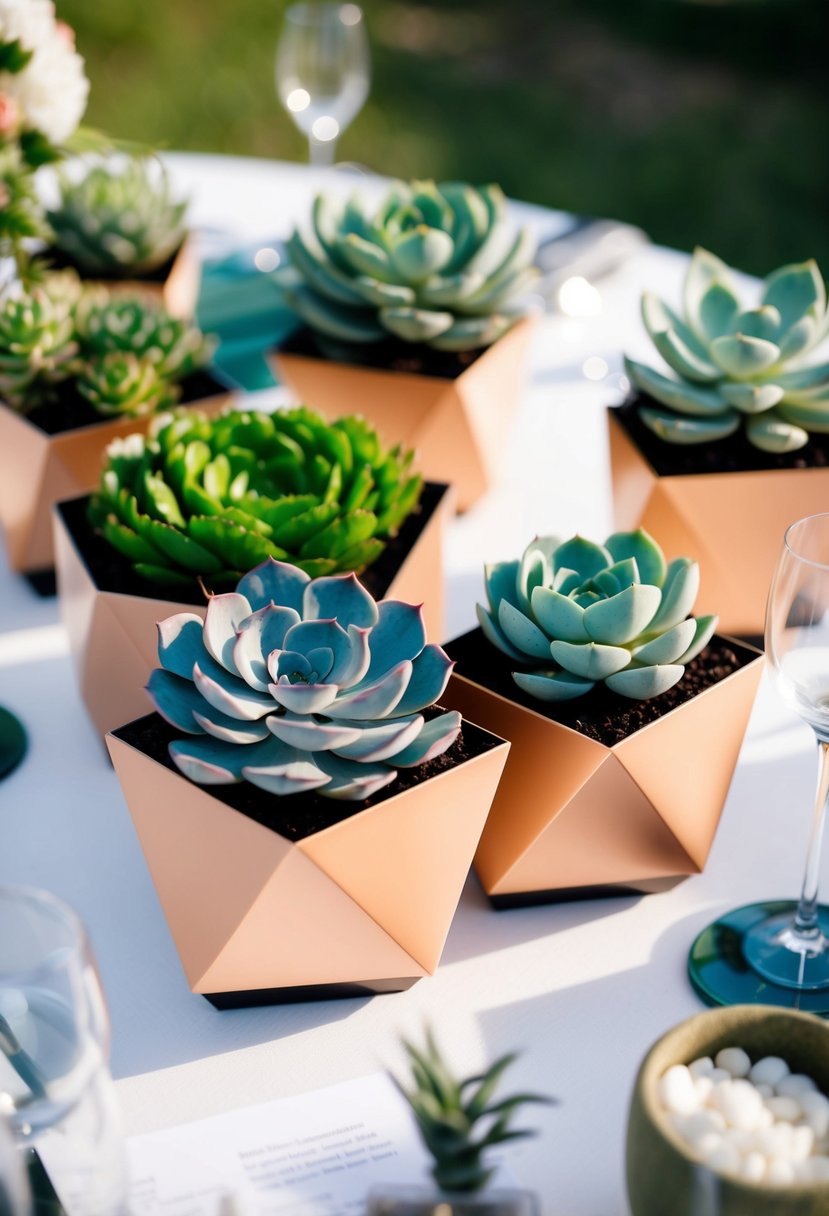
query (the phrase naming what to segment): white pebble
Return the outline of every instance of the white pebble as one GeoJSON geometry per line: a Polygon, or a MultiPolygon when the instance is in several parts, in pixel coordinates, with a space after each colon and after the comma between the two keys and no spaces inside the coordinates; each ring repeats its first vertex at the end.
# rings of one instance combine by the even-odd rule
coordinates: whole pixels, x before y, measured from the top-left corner
{"type": "Polygon", "coordinates": [[[766,1178],[766,1182],[776,1185],[786,1185],[795,1181],[795,1172],[793,1166],[787,1160],[780,1158],[775,1158],[768,1163],[766,1178]]]}
{"type": "Polygon", "coordinates": [[[688,1067],[690,1074],[696,1079],[706,1076],[712,1072],[714,1068],[713,1060],[709,1057],[702,1057],[693,1061],[688,1067]]]}
{"type": "Polygon", "coordinates": [[[744,1078],[748,1076],[751,1069],[751,1061],[747,1053],[739,1047],[728,1047],[718,1052],[714,1061],[717,1068],[724,1069],[734,1078],[744,1078]]]}
{"type": "Polygon", "coordinates": [[[730,1073],[725,1069],[715,1067],[707,1076],[711,1079],[713,1086],[721,1082],[733,1079],[730,1073]]]}
{"type": "Polygon", "coordinates": [[[800,1096],[798,1100],[806,1122],[812,1129],[817,1139],[823,1138],[829,1130],[829,1100],[823,1094],[816,1092],[809,1092],[800,1096]]]}
{"type": "Polygon", "coordinates": [[[663,1104],[668,1111],[677,1114],[692,1114],[700,1108],[701,1103],[696,1091],[695,1084],[687,1067],[683,1065],[675,1065],[667,1070],[660,1080],[659,1085],[659,1093],[663,1104]]]}
{"type": "Polygon", "coordinates": [[[813,1156],[804,1165],[808,1166],[808,1175],[811,1180],[816,1181],[829,1181],[829,1156],[813,1156]]]}
{"type": "Polygon", "coordinates": [[[774,1088],[770,1085],[761,1083],[756,1085],[757,1092],[764,1098],[774,1097],[774,1088]]]}
{"type": "Polygon", "coordinates": [[[694,1082],[695,1088],[701,1105],[705,1105],[709,1100],[714,1089],[714,1085],[709,1075],[695,1077],[694,1082]]]}
{"type": "Polygon", "coordinates": [[[794,1097],[776,1096],[765,1100],[765,1106],[772,1114],[775,1120],[793,1123],[801,1118],[802,1112],[800,1103],[794,1097]]]}
{"type": "Polygon", "coordinates": [[[755,1148],[768,1159],[786,1156],[788,1151],[791,1133],[791,1125],[783,1124],[775,1124],[775,1125],[759,1129],[755,1133],[754,1140],[755,1148]]]}
{"type": "Polygon", "coordinates": [[[794,1162],[803,1162],[809,1157],[813,1150],[815,1142],[814,1131],[806,1125],[792,1128],[788,1158],[794,1162]]]}
{"type": "Polygon", "coordinates": [[[803,1074],[792,1074],[783,1078],[775,1087],[777,1095],[784,1097],[799,1098],[805,1093],[817,1091],[817,1086],[813,1079],[803,1074]]]}
{"type": "Polygon", "coordinates": [[[725,1120],[719,1111],[707,1110],[700,1110],[688,1116],[674,1116],[675,1125],[686,1140],[692,1144],[698,1144],[703,1138],[712,1133],[718,1134],[724,1131],[726,1126],[725,1120]]]}
{"type": "Polygon", "coordinates": [[[751,1130],[759,1126],[760,1114],[763,1107],[763,1101],[749,1081],[738,1079],[727,1082],[722,1082],[715,1087],[711,1102],[719,1109],[728,1125],[735,1128],[751,1130]]]}
{"type": "Polygon", "coordinates": [[[759,1182],[763,1180],[765,1176],[767,1168],[767,1163],[765,1158],[760,1152],[752,1151],[744,1158],[740,1168],[740,1173],[742,1177],[748,1181],[759,1182]]]}
{"type": "Polygon", "coordinates": [[[781,1058],[769,1056],[757,1061],[752,1067],[749,1073],[749,1078],[753,1083],[769,1085],[774,1087],[790,1073],[789,1065],[781,1058]]]}
{"type": "Polygon", "coordinates": [[[703,1161],[713,1170],[729,1173],[736,1173],[740,1167],[740,1153],[728,1141],[721,1139],[719,1144],[710,1151],[703,1153],[703,1161]]]}

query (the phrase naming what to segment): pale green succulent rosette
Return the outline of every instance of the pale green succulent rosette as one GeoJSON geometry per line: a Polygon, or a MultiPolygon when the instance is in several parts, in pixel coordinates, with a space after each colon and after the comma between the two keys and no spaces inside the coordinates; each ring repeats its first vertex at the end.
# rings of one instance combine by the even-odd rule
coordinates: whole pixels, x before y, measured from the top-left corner
{"type": "Polygon", "coordinates": [[[740,301],[731,272],[721,260],[703,249],[695,250],[684,284],[684,316],[680,316],[650,292],[642,296],[642,316],[656,349],[674,373],[673,378],[631,359],[624,360],[631,383],[658,404],[638,409],[642,422],[665,442],[677,444],[700,444],[726,438],[744,427],[748,442],[765,453],[782,454],[804,447],[811,433],[829,433],[829,364],[805,361],[829,333],[825,283],[814,261],[784,266],[764,280],[759,306],[747,307],[740,301]]]}
{"type": "Polygon", "coordinates": [[[179,382],[207,365],[215,348],[215,341],[187,322],[173,317],[161,306],[143,300],[121,297],[115,298],[90,290],[81,299],[75,311],[75,324],[82,355],[89,358],[114,352],[131,354],[152,361],[160,376],[171,382],[179,382]]]}
{"type": "Polygon", "coordinates": [[[210,598],[204,623],[196,614],[177,614],[158,624],[160,669],[153,671],[147,688],[159,713],[174,727],[191,737],[170,743],[170,756],[183,775],[200,784],[229,784],[245,781],[279,797],[315,790],[327,798],[364,800],[395,780],[398,769],[416,767],[444,753],[457,738],[462,720],[457,712],[423,713],[443,692],[453,665],[441,647],[427,643],[420,608],[397,601],[376,602],[353,575],[313,579],[295,567],[270,559],[240,580],[235,592],[210,598]]]}
{"type": "Polygon", "coordinates": [[[61,299],[54,299],[44,287],[40,286],[29,291],[6,295],[0,302],[0,398],[21,413],[27,413],[50,398],[55,385],[71,374],[79,348],[74,336],[71,310],[61,299]]]}
{"type": "Polygon", "coordinates": [[[132,354],[113,351],[93,358],[85,362],[76,380],[77,391],[103,416],[139,417],[172,407],[177,403],[180,390],[162,377],[152,360],[132,354]]]}
{"type": "Polygon", "coordinates": [[[508,217],[505,197],[497,186],[474,187],[464,183],[426,182],[396,183],[377,207],[372,207],[356,196],[343,203],[323,193],[315,197],[309,226],[295,230],[288,243],[290,270],[281,276],[289,305],[317,334],[349,344],[371,344],[393,336],[407,343],[423,344],[444,351],[462,352],[487,347],[504,334],[527,309],[521,299],[537,275],[531,266],[537,242],[529,229],[516,230],[508,217]]]}
{"type": "Polygon", "coordinates": [[[60,177],[60,205],[46,214],[54,234],[54,246],[71,260],[85,276],[126,277],[130,275],[146,275],[165,264],[184,240],[187,203],[173,200],[167,175],[158,161],[154,164],[145,159],[131,158],[125,163],[96,165],[75,183],[66,174],[60,177]]]}
{"type": "Polygon", "coordinates": [[[715,616],[690,617],[699,586],[699,564],[681,556],[667,564],[659,545],[644,531],[614,533],[601,546],[577,535],[562,544],[554,537],[535,538],[520,559],[485,567],[488,607],[478,605],[478,620],[487,639],[511,659],[533,670],[512,672],[516,685],[535,699],[548,702],[564,701],[587,695],[599,682],[623,696],[640,701],[664,694],[684,676],[684,666],[704,649],[718,624],[715,616]]]}

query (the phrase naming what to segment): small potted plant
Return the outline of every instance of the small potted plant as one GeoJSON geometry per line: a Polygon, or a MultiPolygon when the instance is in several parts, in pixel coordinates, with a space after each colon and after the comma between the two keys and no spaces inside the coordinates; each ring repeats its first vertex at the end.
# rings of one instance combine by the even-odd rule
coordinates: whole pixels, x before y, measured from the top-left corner
{"type": "Polygon", "coordinates": [[[442,637],[442,574],[444,526],[452,509],[449,487],[427,483],[412,468],[414,453],[384,448],[367,422],[354,416],[330,423],[304,407],[270,414],[232,411],[211,418],[194,409],[163,415],[153,420],[148,436],[134,435],[110,445],[97,492],[60,504],[56,516],[56,546],[61,605],[84,699],[101,734],[144,710],[143,687],[155,661],[152,626],[172,610],[205,613],[206,594],[232,589],[241,576],[270,556],[296,565],[312,576],[363,570],[373,596],[422,600],[431,596],[425,618],[430,638],[442,637]]]}
{"type": "Polygon", "coordinates": [[[512,741],[512,752],[476,857],[476,869],[495,907],[617,892],[660,890],[702,870],[712,843],[763,665],[757,651],[714,633],[716,617],[690,617],[699,584],[699,565],[683,556],[666,563],[661,549],[646,532],[614,533],[602,546],[577,536],[563,543],[552,537],[535,538],[520,558],[486,567],[487,606],[478,606],[480,627],[448,646],[457,664],[445,702],[512,741]]]}
{"type": "Polygon", "coordinates": [[[526,294],[534,279],[535,238],[529,229],[515,230],[507,217],[505,197],[495,185],[477,188],[462,183],[398,182],[375,208],[356,197],[342,203],[323,193],[315,198],[309,224],[296,230],[287,244],[291,267],[282,278],[288,302],[305,324],[274,353],[277,372],[309,404],[332,418],[359,405],[388,443],[400,441],[417,447],[425,475],[456,484],[459,509],[467,509],[487,488],[499,466],[518,399],[522,366],[530,332],[526,294]]]}
{"type": "Polygon", "coordinates": [[[509,746],[438,706],[452,664],[438,645],[427,644],[420,608],[390,599],[378,604],[353,574],[311,578],[297,567],[270,559],[242,578],[235,591],[211,597],[204,617],[179,612],[158,625],[159,661],[147,685],[157,711],[109,734],[107,743],[191,988],[221,1007],[403,990],[435,970],[509,746]]]}
{"type": "Polygon", "coordinates": [[[686,274],[681,315],[648,292],[642,298],[642,315],[650,338],[667,366],[666,373],[628,358],[625,365],[634,391],[623,407],[609,411],[616,526],[632,528],[640,523],[675,551],[692,549],[698,554],[702,573],[700,601],[704,610],[716,607],[725,632],[753,636],[762,634],[766,596],[783,531],[792,520],[825,509],[829,494],[829,364],[815,361],[815,353],[827,332],[826,289],[815,262],[784,266],[766,278],[754,307],[741,301],[731,271],[711,253],[697,248],[686,274]]]}
{"type": "Polygon", "coordinates": [[[111,299],[106,292],[84,290],[72,271],[50,274],[42,284],[28,291],[11,289],[0,301],[0,514],[11,568],[28,574],[48,588],[53,562],[50,509],[57,500],[91,490],[97,482],[103,450],[112,439],[146,427],[151,413],[179,402],[209,401],[216,410],[227,397],[227,391],[207,370],[213,343],[188,323],[173,318],[158,306],[134,299],[111,299]]]}
{"type": "Polygon", "coordinates": [[[491,1150],[501,1144],[536,1134],[532,1130],[515,1128],[512,1121],[521,1107],[533,1103],[548,1103],[552,1100],[529,1092],[503,1097],[495,1096],[503,1074],[516,1057],[510,1053],[496,1060],[485,1072],[457,1080],[439,1049],[431,1031],[427,1031],[424,1050],[403,1039],[403,1046],[411,1063],[412,1075],[410,1088],[391,1078],[411,1108],[424,1144],[434,1162],[432,1171],[435,1187],[395,1186],[371,1191],[368,1201],[368,1216],[538,1216],[537,1197],[524,1190],[488,1187],[496,1171],[490,1161],[491,1150]]]}
{"type": "Polygon", "coordinates": [[[59,178],[60,200],[45,215],[54,235],[44,257],[56,267],[70,267],[86,282],[102,282],[113,292],[153,299],[175,317],[190,318],[194,311],[199,288],[200,272],[193,242],[189,240],[186,227],[187,202],[174,199],[164,165],[145,157],[122,157],[94,164],[78,179],[65,172],[59,178]]]}

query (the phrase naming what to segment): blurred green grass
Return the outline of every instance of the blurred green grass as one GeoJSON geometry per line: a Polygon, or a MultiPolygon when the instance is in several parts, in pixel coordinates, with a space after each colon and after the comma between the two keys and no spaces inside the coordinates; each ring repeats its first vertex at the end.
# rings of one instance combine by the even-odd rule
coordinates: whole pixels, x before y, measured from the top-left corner
{"type": "MultiPolygon", "coordinates": [[[[729,5],[661,0],[446,0],[438,4],[407,0],[363,0],[372,44],[373,81],[370,101],[340,142],[339,155],[394,175],[499,181],[511,195],[581,213],[613,215],[640,224],[659,242],[687,249],[700,242],[747,271],[762,273],[783,262],[814,255],[829,270],[829,115],[825,102],[825,68],[829,26],[821,0],[747,0],[729,5]]],[[[93,86],[88,121],[115,134],[167,147],[303,160],[306,145],[276,101],[272,63],[285,0],[105,0],[58,0],[59,14],[74,26],[93,86]]]]}

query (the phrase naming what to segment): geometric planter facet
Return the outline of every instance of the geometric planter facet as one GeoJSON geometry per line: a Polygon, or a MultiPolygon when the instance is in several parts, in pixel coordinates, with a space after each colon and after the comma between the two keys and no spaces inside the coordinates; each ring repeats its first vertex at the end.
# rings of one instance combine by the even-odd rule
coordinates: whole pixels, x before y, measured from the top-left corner
{"type": "Polygon", "coordinates": [[[466,511],[491,485],[501,464],[521,392],[526,353],[534,321],[525,317],[454,377],[337,362],[315,355],[278,349],[270,353],[278,376],[292,388],[298,399],[331,420],[356,411],[368,419],[385,444],[416,448],[418,468],[430,479],[455,484],[458,511],[466,511]]]}
{"type": "Polygon", "coordinates": [[[110,734],[106,741],[166,918],[190,986],[220,1008],[400,991],[435,971],[510,745],[465,722],[460,739],[445,755],[407,773],[363,803],[344,802],[309,793],[277,798],[246,784],[202,787],[183,778],[169,758],[166,745],[176,734],[154,713],[110,734]]]}
{"type": "Polygon", "coordinates": [[[73,260],[55,248],[47,249],[43,255],[56,270],[67,267],[77,272],[85,287],[102,287],[115,299],[126,297],[147,302],[151,306],[163,307],[173,318],[190,320],[195,312],[201,281],[201,265],[194,238],[188,235],[165,265],[138,278],[99,278],[83,273],[73,260]]]}
{"type": "MultiPolygon", "coordinates": [[[[190,594],[184,587],[162,589],[134,574],[126,560],[118,557],[108,544],[93,533],[86,521],[87,496],[59,504],[54,517],[56,562],[62,619],[67,629],[81,694],[95,727],[101,735],[147,712],[149,702],[144,688],[151,671],[158,665],[156,622],[178,612],[205,614],[207,600],[196,584],[190,594]]],[[[360,578],[376,599],[392,598],[422,605],[428,639],[439,642],[443,635],[443,537],[453,504],[451,487],[425,483],[419,509],[411,514],[377,560],[360,578]]]]}
{"type": "Polygon", "coordinates": [[[755,638],[762,635],[768,591],[786,528],[799,518],[826,510],[829,503],[829,467],[760,469],[748,471],[704,472],[687,475],[659,475],[612,409],[608,411],[615,526],[622,531],[644,527],[667,552],[688,554],[700,564],[700,586],[695,611],[719,614],[719,628],[726,634],[755,638]]]}
{"type": "Polygon", "coordinates": [[[711,648],[722,642],[736,657],[736,670],[612,743],[599,741],[567,723],[588,712],[589,695],[556,710],[523,694],[510,678],[511,664],[475,630],[445,647],[457,664],[442,703],[512,742],[509,760],[476,854],[475,868],[494,907],[504,907],[632,892],[646,893],[666,889],[704,868],[714,838],[762,670],[762,655],[738,642],[715,637],[694,664],[705,663],[711,648]]]}

